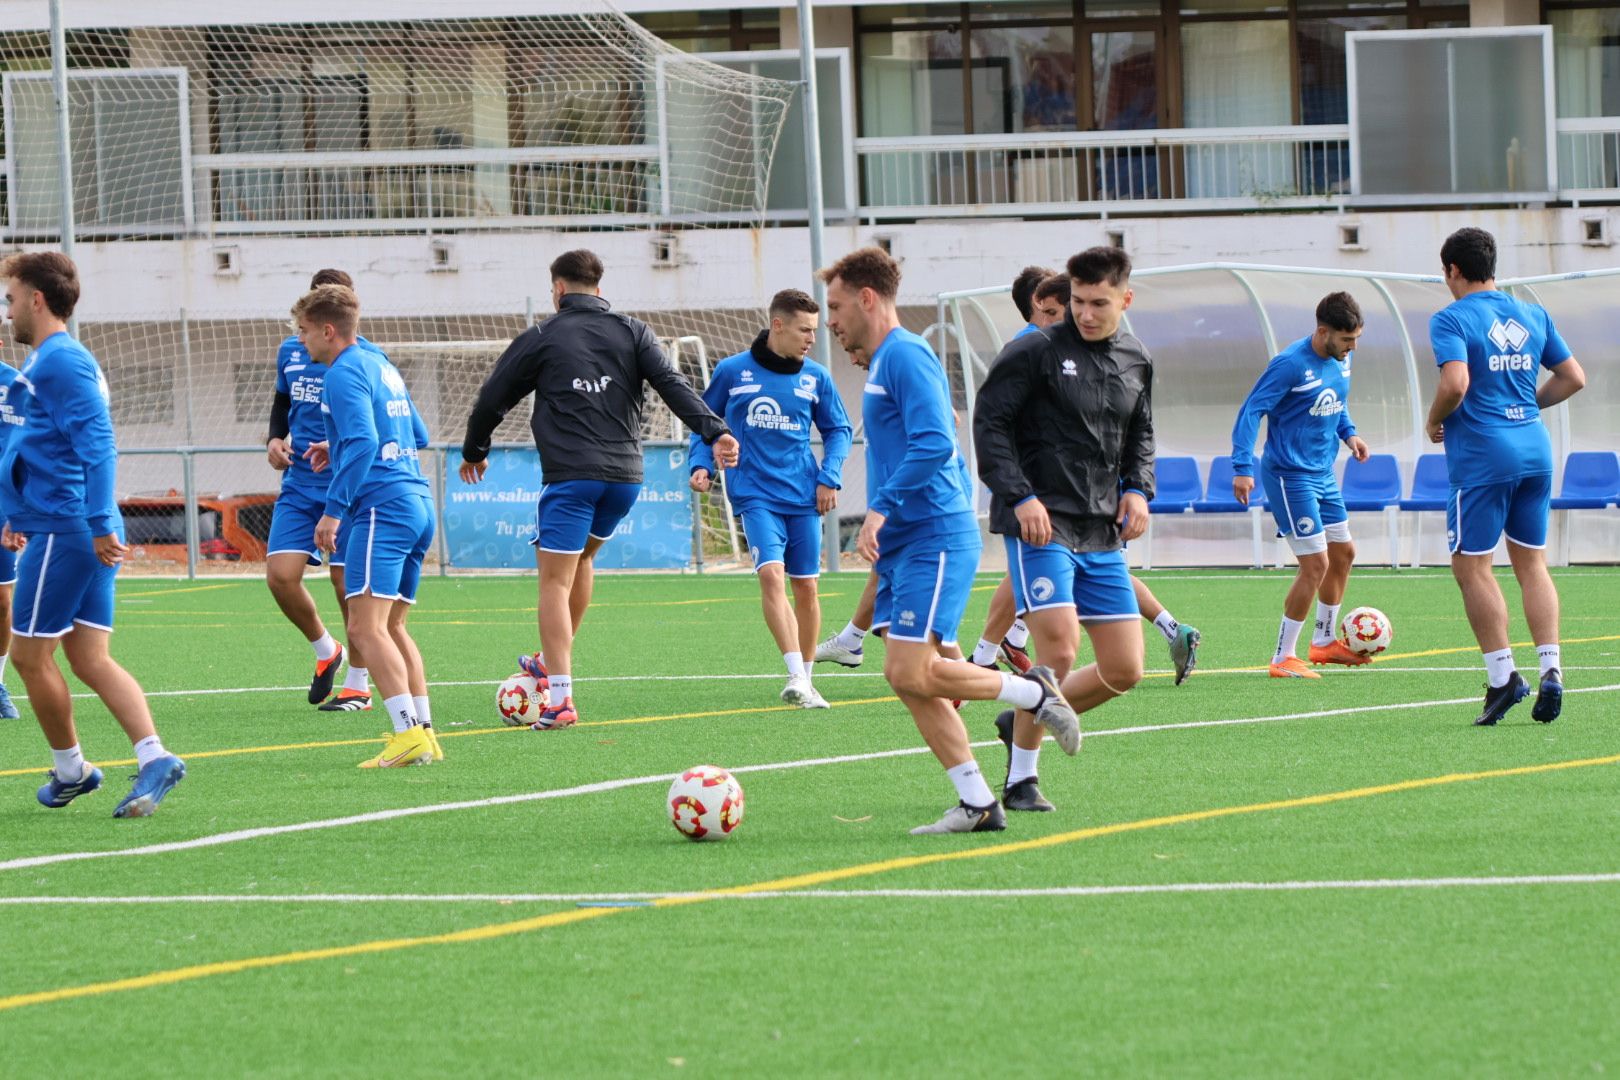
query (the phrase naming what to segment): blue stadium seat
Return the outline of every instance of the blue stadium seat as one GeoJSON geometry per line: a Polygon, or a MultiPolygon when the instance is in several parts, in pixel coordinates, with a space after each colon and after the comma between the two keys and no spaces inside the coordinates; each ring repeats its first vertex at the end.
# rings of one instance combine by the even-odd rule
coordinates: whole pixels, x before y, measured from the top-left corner
{"type": "Polygon", "coordinates": [[[1399,502],[1402,488],[1397,458],[1391,454],[1373,454],[1364,462],[1359,462],[1352,456],[1346,460],[1342,481],[1342,496],[1349,511],[1381,511],[1399,502]]]}
{"type": "Polygon", "coordinates": [[[1572,452],[1566,460],[1560,493],[1551,500],[1551,508],[1559,510],[1604,508],[1620,498],[1620,457],[1611,452],[1572,452]]]}
{"type": "Polygon", "coordinates": [[[1400,499],[1399,506],[1403,511],[1442,511],[1446,509],[1450,490],[1446,461],[1443,453],[1422,454],[1417,460],[1410,497],[1400,499]]]}
{"type": "Polygon", "coordinates": [[[1192,508],[1195,513],[1246,513],[1251,521],[1253,564],[1256,568],[1264,566],[1262,539],[1263,532],[1262,513],[1266,505],[1265,493],[1259,484],[1260,460],[1256,460],[1255,467],[1256,485],[1252,491],[1248,507],[1238,503],[1232,495],[1233,466],[1230,455],[1221,455],[1212,459],[1204,497],[1193,503],[1192,508]]]}
{"type": "Polygon", "coordinates": [[[1155,467],[1155,497],[1149,504],[1151,513],[1179,513],[1187,510],[1200,499],[1203,492],[1196,459],[1190,456],[1158,457],[1155,467]]]}
{"type": "Polygon", "coordinates": [[[1364,463],[1351,456],[1346,460],[1341,487],[1341,493],[1347,509],[1352,512],[1380,512],[1384,514],[1390,554],[1390,566],[1399,569],[1399,521],[1396,508],[1400,500],[1402,488],[1398,461],[1393,454],[1373,454],[1364,463]]]}

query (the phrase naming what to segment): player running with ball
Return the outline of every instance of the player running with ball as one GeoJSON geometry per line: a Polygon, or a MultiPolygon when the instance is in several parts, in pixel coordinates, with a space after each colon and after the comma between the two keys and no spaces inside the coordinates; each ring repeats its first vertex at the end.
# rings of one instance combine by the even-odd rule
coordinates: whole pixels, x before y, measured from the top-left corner
{"type": "Polygon", "coordinates": [[[1005,814],[983,778],[952,700],[1001,700],[1032,713],[1070,755],[1079,749],[1079,727],[1073,710],[1064,702],[1051,668],[1037,666],[1024,676],[999,673],[938,656],[936,645],[953,645],[978,565],[981,546],[943,365],[922,338],[902,328],[895,306],[901,269],[888,253],[872,246],[854,252],[818,273],[827,285],[828,325],[855,365],[868,371],[863,397],[863,418],[867,441],[868,512],[857,538],[858,553],[873,563],[879,579],[873,628],[885,634],[885,674],[956,789],[959,800],[939,821],[913,829],[914,835],[1004,830],[1005,814]]]}

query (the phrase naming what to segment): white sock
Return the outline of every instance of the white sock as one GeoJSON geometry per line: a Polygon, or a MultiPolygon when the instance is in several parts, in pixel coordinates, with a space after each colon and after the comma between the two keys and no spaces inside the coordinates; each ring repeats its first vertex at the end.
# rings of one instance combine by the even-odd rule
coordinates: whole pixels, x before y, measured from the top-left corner
{"type": "Polygon", "coordinates": [[[1331,644],[1337,636],[1337,624],[1340,604],[1331,605],[1318,601],[1317,605],[1312,644],[1322,646],[1331,644]]]}
{"type": "Polygon", "coordinates": [[[1509,681],[1515,670],[1514,660],[1511,649],[1504,649],[1495,652],[1485,653],[1483,657],[1486,667],[1489,685],[1493,688],[1501,687],[1509,681]]]}
{"type": "Polygon", "coordinates": [[[981,666],[987,666],[995,663],[998,656],[999,646],[981,637],[975,647],[972,654],[972,663],[981,666]]]}
{"type": "Polygon", "coordinates": [[[143,768],[153,761],[169,755],[159,736],[155,734],[145,738],[134,744],[134,749],[139,768],[143,768]]]}
{"type": "Polygon", "coordinates": [[[1272,660],[1273,664],[1278,664],[1295,655],[1298,639],[1304,625],[1303,620],[1292,620],[1285,615],[1281,621],[1277,649],[1272,660]]]}
{"type": "Polygon", "coordinates": [[[854,651],[862,648],[862,642],[868,631],[859,628],[851,621],[837,636],[838,643],[845,648],[854,651]]]}
{"type": "Polygon", "coordinates": [[[311,646],[318,661],[326,661],[336,654],[338,648],[338,644],[329,632],[323,632],[322,636],[317,640],[310,642],[311,646]]]}
{"type": "Polygon", "coordinates": [[[571,697],[571,674],[550,673],[548,678],[550,700],[553,706],[560,706],[571,697]]]}
{"type": "Polygon", "coordinates": [[[396,733],[403,732],[418,722],[414,709],[414,702],[410,693],[406,693],[387,698],[384,705],[396,733]]]}
{"type": "Polygon", "coordinates": [[[1180,629],[1180,625],[1167,610],[1163,610],[1152,622],[1169,643],[1173,644],[1180,629]]]}
{"type": "Polygon", "coordinates": [[[364,693],[369,692],[368,673],[367,668],[350,666],[347,669],[342,688],[353,692],[364,693]]]}
{"type": "Polygon", "coordinates": [[[806,670],[802,653],[796,651],[783,654],[783,658],[789,673],[790,677],[802,677],[808,674],[806,670]]]}
{"type": "Polygon", "coordinates": [[[87,767],[80,745],[76,744],[67,750],[52,749],[53,767],[57,780],[66,783],[75,782],[83,778],[87,767]]]}
{"type": "Polygon", "coordinates": [[[1006,637],[1008,643],[1018,648],[1024,648],[1027,644],[1030,634],[1029,629],[1022,619],[1016,619],[1006,637]]]}
{"type": "MultiPolygon", "coordinates": [[[[1560,645],[1555,644],[1537,646],[1540,674],[1544,675],[1550,670],[1557,669],[1561,670],[1560,645]]],[[[0,657],[0,671],[3,671],[3,657],[0,657]]]]}
{"type": "Polygon", "coordinates": [[[3,681],[5,669],[8,659],[8,654],[0,654],[0,681],[3,681]]]}
{"type": "Polygon", "coordinates": [[[424,727],[432,728],[431,714],[428,696],[412,696],[413,708],[418,721],[424,727]]]}
{"type": "Polygon", "coordinates": [[[1019,781],[1037,776],[1037,763],[1041,748],[1024,749],[1014,744],[1011,749],[1011,761],[1007,781],[1009,787],[1019,781]]]}
{"type": "Polygon", "coordinates": [[[946,770],[962,802],[971,807],[985,807],[996,801],[987,784],[976,761],[970,758],[968,762],[946,770]]]}
{"type": "Polygon", "coordinates": [[[997,696],[997,700],[1025,710],[1035,710],[1040,704],[1043,692],[1040,685],[1031,679],[1005,672],[1001,673],[1002,685],[1001,691],[997,696]]]}

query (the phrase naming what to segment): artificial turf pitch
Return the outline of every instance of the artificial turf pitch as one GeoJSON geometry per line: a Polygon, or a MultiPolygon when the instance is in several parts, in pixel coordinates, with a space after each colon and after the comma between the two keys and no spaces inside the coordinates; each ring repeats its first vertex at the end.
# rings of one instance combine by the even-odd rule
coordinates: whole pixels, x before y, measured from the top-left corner
{"type": "MultiPolygon", "coordinates": [[[[1378,664],[1308,682],[1265,678],[1286,573],[1169,572],[1146,575],[1163,602],[1205,634],[1198,675],[1172,687],[1163,639],[1144,623],[1150,677],[1129,696],[1083,718],[1088,740],[1074,761],[1047,744],[1040,774],[1058,813],[1014,816],[1004,834],[911,838],[907,828],[936,818],[955,796],[882,680],[880,643],[857,674],[821,665],[817,681],[832,711],[788,710],[777,699],[783,678],[749,577],[602,577],[575,654],[582,725],[551,734],[502,727],[492,688],[534,644],[533,579],[429,579],[410,622],[424,653],[447,760],[432,767],[361,773],[387,722],[380,714],[319,714],[303,700],[311,656],[258,582],[124,581],[113,651],[147,688],[162,735],[191,771],[151,820],[113,821],[110,810],[127,788],[129,745],[93,698],[76,701],[85,753],[108,772],[104,790],[54,812],[33,801],[49,756],[31,717],[0,725],[0,1057],[5,1075],[227,1076],[678,1075],[683,1071],[776,1075],[1587,1075],[1620,1069],[1620,631],[1620,570],[1560,570],[1568,699],[1556,724],[1533,724],[1528,700],[1495,729],[1472,729],[1484,675],[1448,573],[1363,569],[1346,598],[1390,613],[1396,641],[1378,664]],[[668,826],[662,799],[672,774],[699,762],[746,768],[747,818],[730,842],[693,845],[668,826]],[[211,837],[224,843],[43,863],[34,857],[122,851],[211,837]],[[372,812],[461,803],[428,813],[339,822],[372,812]],[[62,903],[110,896],[166,899],[132,904],[62,903]],[[1073,892],[1193,883],[1201,890],[1073,892]],[[1278,890],[1217,888],[1223,883],[1298,883],[1278,890]],[[637,906],[580,906],[629,892],[637,906]]],[[[825,632],[843,625],[862,577],[823,579],[825,632]]],[[[993,580],[982,578],[963,628],[966,645],[977,634],[993,580]]],[[[995,704],[965,708],[973,739],[992,740],[995,704]]],[[[993,784],[1005,768],[999,744],[977,750],[993,784]]],[[[334,607],[325,581],[310,582],[324,610],[334,607]]]]}

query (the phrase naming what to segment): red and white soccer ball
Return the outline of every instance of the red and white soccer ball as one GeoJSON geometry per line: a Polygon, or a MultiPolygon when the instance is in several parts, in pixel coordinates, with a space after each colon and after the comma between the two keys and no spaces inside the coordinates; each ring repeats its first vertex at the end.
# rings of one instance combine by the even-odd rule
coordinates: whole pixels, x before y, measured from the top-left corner
{"type": "Polygon", "coordinates": [[[539,719],[541,713],[549,704],[547,690],[539,688],[535,679],[526,673],[519,672],[510,676],[501,683],[497,691],[496,702],[498,712],[504,724],[514,727],[525,727],[539,719]]]}
{"type": "Polygon", "coordinates": [[[741,823],[744,813],[744,794],[740,783],[726,769],[711,765],[698,765],[684,771],[671,784],[666,802],[671,822],[678,831],[694,840],[721,840],[727,838],[741,823]]]}
{"type": "Polygon", "coordinates": [[[1363,606],[1354,609],[1344,616],[1341,623],[1341,634],[1346,646],[1353,654],[1370,656],[1384,651],[1392,641],[1393,631],[1391,622],[1383,612],[1375,608],[1363,606]]]}

